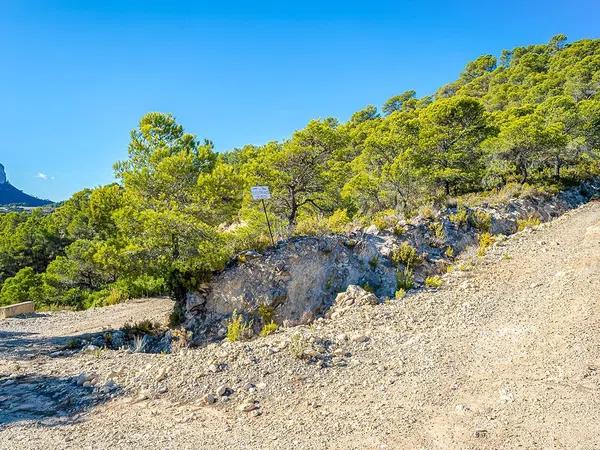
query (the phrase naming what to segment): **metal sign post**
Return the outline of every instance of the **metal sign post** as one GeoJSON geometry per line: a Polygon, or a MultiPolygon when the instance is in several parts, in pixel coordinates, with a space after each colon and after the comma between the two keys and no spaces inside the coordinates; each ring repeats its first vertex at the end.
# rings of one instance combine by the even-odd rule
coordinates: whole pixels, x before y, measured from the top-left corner
{"type": "Polygon", "coordinates": [[[275,245],[272,231],[266,208],[265,199],[270,199],[271,197],[270,192],[268,186],[256,186],[251,188],[251,193],[254,200],[260,200],[262,204],[265,216],[269,231],[270,236],[273,246],[275,245]]]}

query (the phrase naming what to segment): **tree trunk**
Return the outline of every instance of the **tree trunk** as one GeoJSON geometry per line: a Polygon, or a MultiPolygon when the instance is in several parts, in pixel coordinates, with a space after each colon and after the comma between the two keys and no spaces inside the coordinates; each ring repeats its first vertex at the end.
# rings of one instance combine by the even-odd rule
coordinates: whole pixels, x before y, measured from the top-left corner
{"type": "Polygon", "coordinates": [[[560,180],[560,171],[562,166],[562,162],[559,156],[556,156],[555,160],[554,169],[554,176],[556,180],[560,180]]]}

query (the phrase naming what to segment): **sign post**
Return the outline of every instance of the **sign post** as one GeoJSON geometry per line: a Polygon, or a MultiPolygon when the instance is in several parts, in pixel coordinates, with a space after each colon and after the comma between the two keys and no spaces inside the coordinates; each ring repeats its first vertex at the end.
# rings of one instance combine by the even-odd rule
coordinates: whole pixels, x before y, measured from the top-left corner
{"type": "Polygon", "coordinates": [[[268,186],[256,186],[251,188],[251,192],[253,200],[261,200],[265,216],[269,231],[270,236],[273,246],[275,245],[272,231],[266,208],[265,201],[263,200],[267,199],[267,200],[271,198],[270,192],[268,186]]]}

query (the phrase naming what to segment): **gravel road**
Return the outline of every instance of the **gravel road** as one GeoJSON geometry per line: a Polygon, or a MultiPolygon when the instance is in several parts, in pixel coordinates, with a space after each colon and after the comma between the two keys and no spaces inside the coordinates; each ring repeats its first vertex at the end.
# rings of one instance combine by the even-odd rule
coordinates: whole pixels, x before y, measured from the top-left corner
{"type": "Polygon", "coordinates": [[[593,201],[547,224],[521,232],[494,246],[485,257],[457,262],[459,269],[445,275],[443,288],[414,293],[400,301],[356,307],[332,320],[320,320],[309,326],[288,329],[248,342],[218,343],[168,354],[148,354],[125,351],[59,351],[64,339],[118,326],[130,317],[138,319],[163,317],[171,307],[168,300],[140,301],[82,313],[64,313],[0,322],[0,449],[70,448],[271,449],[459,449],[537,448],[600,449],[600,203],[593,201]]]}

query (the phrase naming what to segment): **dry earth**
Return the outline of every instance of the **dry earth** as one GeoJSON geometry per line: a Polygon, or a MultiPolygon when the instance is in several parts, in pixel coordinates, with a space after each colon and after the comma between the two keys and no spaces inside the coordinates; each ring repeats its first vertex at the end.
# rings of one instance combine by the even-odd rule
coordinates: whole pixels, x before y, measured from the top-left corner
{"type": "Polygon", "coordinates": [[[51,314],[0,322],[0,449],[64,448],[341,449],[533,448],[600,449],[600,203],[595,201],[534,230],[526,230],[495,246],[482,258],[446,275],[443,288],[419,292],[383,305],[357,307],[331,320],[320,320],[311,326],[289,329],[248,342],[215,344],[165,355],[112,351],[60,350],[68,338],[121,325],[128,318],[162,317],[170,309],[168,300],[141,301],[80,313],[51,314]]]}

